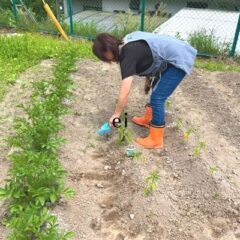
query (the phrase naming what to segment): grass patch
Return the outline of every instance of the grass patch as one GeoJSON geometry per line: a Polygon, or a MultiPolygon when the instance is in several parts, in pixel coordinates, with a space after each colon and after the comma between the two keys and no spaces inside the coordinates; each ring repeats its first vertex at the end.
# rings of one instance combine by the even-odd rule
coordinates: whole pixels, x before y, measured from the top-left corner
{"type": "Polygon", "coordinates": [[[229,54],[231,44],[226,42],[227,43],[222,43],[218,37],[215,34],[213,30],[211,31],[210,32],[205,29],[203,29],[201,30],[192,32],[189,36],[188,38],[188,42],[195,48],[197,49],[199,53],[204,54],[217,56],[218,55],[228,55],[228,52],[229,54]]]}
{"type": "Polygon", "coordinates": [[[1,64],[0,73],[0,101],[2,100],[9,86],[9,85],[13,84],[20,74],[28,68],[37,64],[43,59],[48,59],[53,58],[59,56],[62,48],[67,44],[69,49],[75,46],[78,46],[79,56],[81,58],[94,58],[91,49],[91,44],[86,41],[73,41],[69,43],[64,42],[52,37],[35,34],[28,34],[30,33],[19,36],[10,37],[4,36],[0,36],[0,66],[1,64]]]}
{"type": "Polygon", "coordinates": [[[240,72],[240,65],[236,62],[232,60],[227,59],[225,60],[212,59],[208,60],[198,59],[197,60],[195,63],[195,67],[198,68],[213,72],[215,71],[219,71],[226,72],[224,71],[231,72],[240,72]]]}

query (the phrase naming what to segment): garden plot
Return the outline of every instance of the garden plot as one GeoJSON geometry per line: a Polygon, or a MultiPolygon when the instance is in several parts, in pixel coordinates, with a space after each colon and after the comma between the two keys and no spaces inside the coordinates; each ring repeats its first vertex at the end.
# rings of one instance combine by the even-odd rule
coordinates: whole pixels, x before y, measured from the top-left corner
{"type": "MultiPolygon", "coordinates": [[[[62,164],[69,173],[66,185],[72,187],[76,192],[76,196],[70,201],[61,200],[53,211],[58,217],[60,227],[75,232],[74,240],[127,240],[195,240],[204,239],[238,240],[240,233],[240,198],[239,178],[240,174],[240,135],[239,90],[240,74],[234,73],[206,72],[202,70],[195,70],[192,76],[185,79],[168,104],[167,124],[165,142],[165,148],[161,150],[141,150],[145,159],[137,160],[125,156],[125,146],[116,146],[117,133],[113,132],[113,136],[100,138],[96,133],[97,128],[110,117],[114,109],[121,79],[118,66],[113,64],[109,65],[89,60],[81,60],[76,65],[76,70],[71,74],[75,84],[73,91],[73,99],[66,100],[64,104],[69,107],[70,113],[62,118],[65,128],[60,134],[66,139],[66,144],[62,146],[59,155],[62,164]],[[153,171],[159,171],[160,179],[157,183],[157,189],[148,197],[144,196],[145,178],[153,171]]],[[[51,74],[50,62],[43,62],[40,67],[30,69],[23,74],[5,97],[1,107],[6,110],[1,112],[3,123],[0,129],[1,133],[1,139],[12,133],[11,127],[13,114],[19,114],[15,107],[19,102],[24,102],[28,99],[30,91],[28,83],[23,88],[19,87],[24,80],[47,79],[51,74]]],[[[128,129],[132,130],[135,136],[144,136],[148,131],[130,123],[131,116],[142,114],[148,98],[143,92],[144,80],[140,78],[135,78],[127,109],[129,124],[128,129]]],[[[0,160],[1,183],[7,172],[8,163],[5,159],[9,150],[4,146],[0,145],[2,152],[0,160]]],[[[6,240],[5,229],[0,225],[0,239],[6,240]]]]}
{"type": "MultiPolygon", "coordinates": [[[[60,155],[63,164],[69,173],[68,184],[77,191],[75,198],[71,201],[55,208],[55,212],[59,217],[60,224],[68,229],[72,229],[76,234],[74,239],[95,240],[104,239],[108,240],[133,239],[155,240],[164,239],[170,240],[213,239],[233,240],[239,237],[240,226],[239,222],[240,212],[240,204],[239,200],[240,188],[238,183],[240,174],[239,121],[239,85],[240,75],[233,73],[212,73],[196,70],[192,76],[185,79],[181,86],[171,100],[168,116],[164,150],[142,150],[145,161],[139,161],[128,158],[124,155],[125,147],[118,147],[115,143],[118,134],[114,133],[112,137],[106,138],[101,138],[96,135],[96,129],[110,117],[115,105],[120,79],[120,74],[117,66],[90,61],[80,61],[77,65],[77,70],[73,75],[75,82],[74,99],[68,103],[73,114],[64,117],[65,129],[61,134],[67,139],[67,143],[62,149],[60,155]],[[155,169],[160,173],[160,179],[157,183],[157,189],[150,197],[145,197],[143,192],[145,185],[144,179],[155,169]]],[[[134,83],[127,110],[130,119],[133,115],[140,115],[148,98],[143,95],[143,79],[137,78],[134,83]]],[[[148,131],[140,127],[129,124],[129,129],[133,129],[136,135],[145,135],[148,131]]]]}

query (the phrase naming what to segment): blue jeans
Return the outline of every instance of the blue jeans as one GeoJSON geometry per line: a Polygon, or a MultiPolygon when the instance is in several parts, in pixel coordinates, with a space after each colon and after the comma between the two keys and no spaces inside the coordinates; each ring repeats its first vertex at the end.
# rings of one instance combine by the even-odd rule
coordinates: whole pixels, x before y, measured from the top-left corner
{"type": "Polygon", "coordinates": [[[150,104],[152,108],[153,112],[153,116],[151,124],[153,125],[160,126],[165,124],[165,102],[167,99],[173,92],[183,79],[185,77],[186,73],[182,70],[172,65],[168,65],[167,69],[163,72],[162,72],[160,77],[159,79],[153,87],[152,92],[150,99],[150,104]]]}

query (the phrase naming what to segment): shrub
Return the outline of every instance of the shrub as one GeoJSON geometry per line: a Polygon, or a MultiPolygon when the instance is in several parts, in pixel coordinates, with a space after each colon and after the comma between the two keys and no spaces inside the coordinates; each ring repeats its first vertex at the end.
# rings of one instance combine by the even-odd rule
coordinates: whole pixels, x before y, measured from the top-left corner
{"type": "Polygon", "coordinates": [[[202,54],[213,55],[225,55],[229,53],[230,49],[230,44],[226,42],[222,43],[215,35],[213,30],[211,31],[210,32],[205,29],[203,29],[199,31],[195,31],[190,34],[188,38],[188,42],[194,47],[198,50],[198,52],[202,54]]]}

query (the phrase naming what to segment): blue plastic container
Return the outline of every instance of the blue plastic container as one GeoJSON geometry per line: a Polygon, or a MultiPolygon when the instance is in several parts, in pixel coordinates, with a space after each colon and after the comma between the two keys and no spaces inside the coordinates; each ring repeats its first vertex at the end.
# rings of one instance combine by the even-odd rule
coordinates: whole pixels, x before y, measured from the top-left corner
{"type": "Polygon", "coordinates": [[[97,130],[98,135],[103,136],[111,132],[112,129],[111,128],[109,124],[110,123],[105,122],[107,123],[104,123],[98,131],[97,130]]]}

